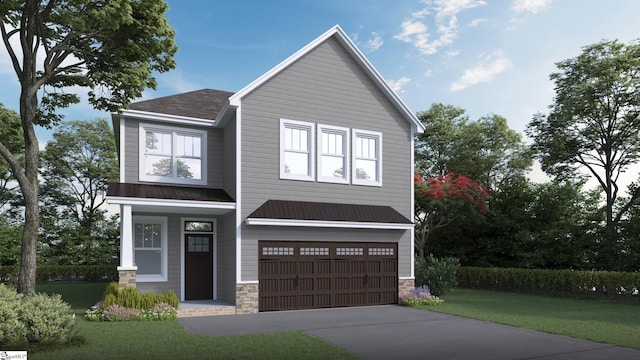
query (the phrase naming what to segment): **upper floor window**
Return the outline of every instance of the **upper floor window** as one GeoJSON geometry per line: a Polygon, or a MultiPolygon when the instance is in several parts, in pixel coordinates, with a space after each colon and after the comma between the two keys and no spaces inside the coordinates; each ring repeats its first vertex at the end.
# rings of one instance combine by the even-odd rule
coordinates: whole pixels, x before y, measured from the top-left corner
{"type": "Polygon", "coordinates": [[[280,126],[280,177],[284,179],[289,179],[314,181],[314,155],[313,142],[314,136],[314,125],[310,123],[281,119],[280,126]]]}
{"type": "Polygon", "coordinates": [[[318,181],[326,182],[345,183],[349,183],[349,158],[348,154],[349,148],[349,129],[340,127],[333,127],[322,125],[318,125],[318,181]]]}
{"type": "Polygon", "coordinates": [[[206,184],[206,130],[186,129],[146,124],[140,124],[140,172],[139,177],[141,181],[148,181],[178,183],[202,185],[206,184]]]}
{"type": "Polygon", "coordinates": [[[381,174],[382,164],[382,151],[381,147],[382,141],[382,134],[378,132],[374,132],[362,130],[353,130],[352,135],[352,142],[353,146],[352,153],[352,184],[382,186],[381,174]]]}

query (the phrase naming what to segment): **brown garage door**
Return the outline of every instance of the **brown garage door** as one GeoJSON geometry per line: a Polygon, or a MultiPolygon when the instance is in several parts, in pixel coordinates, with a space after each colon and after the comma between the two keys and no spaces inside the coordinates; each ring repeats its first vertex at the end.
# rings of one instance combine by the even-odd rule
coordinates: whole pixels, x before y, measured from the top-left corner
{"type": "Polygon", "coordinates": [[[331,242],[291,242],[259,241],[259,311],[267,311],[337,307],[389,304],[397,303],[398,264],[397,243],[353,243],[331,242]]]}

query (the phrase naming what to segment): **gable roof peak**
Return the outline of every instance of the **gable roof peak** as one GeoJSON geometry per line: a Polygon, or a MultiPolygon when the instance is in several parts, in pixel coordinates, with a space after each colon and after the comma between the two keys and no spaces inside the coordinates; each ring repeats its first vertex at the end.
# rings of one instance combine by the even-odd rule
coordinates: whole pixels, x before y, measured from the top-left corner
{"type": "Polygon", "coordinates": [[[240,90],[229,98],[229,104],[233,107],[240,107],[241,99],[250,93],[268,80],[311,51],[330,38],[334,37],[344,46],[347,51],[362,68],[408,122],[421,134],[424,130],[424,126],[415,115],[391,88],[387,82],[366,58],[344,31],[338,24],[331,28],[286,59],[240,90]]]}

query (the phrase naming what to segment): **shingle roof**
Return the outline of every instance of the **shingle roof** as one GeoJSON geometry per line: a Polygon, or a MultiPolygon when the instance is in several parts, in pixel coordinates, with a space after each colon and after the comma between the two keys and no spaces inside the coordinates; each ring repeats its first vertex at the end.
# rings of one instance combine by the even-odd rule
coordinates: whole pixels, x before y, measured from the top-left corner
{"type": "Polygon", "coordinates": [[[137,184],[129,183],[109,183],[107,190],[107,196],[112,197],[127,197],[157,199],[184,200],[220,202],[235,202],[224,190],[218,189],[189,187],[162,185],[137,184]]]}
{"type": "Polygon", "coordinates": [[[209,89],[204,89],[153,99],[131,103],[127,109],[188,117],[214,120],[230,96],[234,94],[233,92],[209,89]]]}
{"type": "Polygon", "coordinates": [[[332,221],[357,222],[380,223],[411,224],[412,222],[401,214],[389,206],[358,205],[350,204],[328,203],[293,201],[273,200],[268,200],[251,214],[247,218],[274,219],[301,220],[332,221]]]}

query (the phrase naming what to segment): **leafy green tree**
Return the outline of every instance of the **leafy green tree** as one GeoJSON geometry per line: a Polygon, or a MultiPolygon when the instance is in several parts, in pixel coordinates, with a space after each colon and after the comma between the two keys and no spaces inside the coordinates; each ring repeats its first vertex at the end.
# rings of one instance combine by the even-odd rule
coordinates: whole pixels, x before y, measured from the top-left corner
{"type": "Polygon", "coordinates": [[[18,265],[20,254],[20,244],[21,232],[22,230],[20,226],[10,224],[6,219],[0,218],[0,250],[0,266],[13,266],[18,265]]]}
{"type": "Polygon", "coordinates": [[[522,178],[533,163],[533,154],[528,146],[526,146],[517,132],[509,128],[506,118],[498,115],[489,115],[467,124],[463,128],[459,141],[456,145],[456,155],[451,162],[451,171],[463,174],[488,187],[492,192],[499,191],[502,183],[517,178],[522,178]]]}
{"type": "Polygon", "coordinates": [[[44,181],[42,188],[42,195],[51,198],[51,203],[63,209],[61,215],[75,220],[76,223],[85,229],[86,235],[91,235],[95,223],[103,219],[106,188],[109,183],[117,181],[119,176],[119,171],[115,141],[111,130],[107,121],[103,119],[91,121],[72,121],[63,123],[53,134],[53,140],[48,143],[42,155],[42,174],[44,181]]]}
{"type": "MultiPolygon", "coordinates": [[[[6,218],[19,218],[18,209],[15,205],[20,202],[20,197],[17,184],[9,165],[1,156],[0,159],[0,213],[6,218]]],[[[0,103],[0,138],[4,141],[6,146],[12,153],[16,154],[18,161],[22,161],[21,151],[24,147],[24,142],[22,133],[20,130],[20,117],[18,113],[6,108],[0,103]]]]}
{"type": "Polygon", "coordinates": [[[520,135],[508,127],[507,121],[504,117],[497,115],[491,115],[485,116],[476,121],[470,121],[464,110],[455,106],[436,103],[429,110],[418,113],[418,117],[425,126],[426,130],[415,139],[415,169],[422,177],[433,177],[451,172],[461,174],[493,190],[499,189],[501,182],[518,177],[524,177],[527,170],[531,167],[533,160],[533,155],[530,149],[524,144],[520,135]]]}
{"type": "Polygon", "coordinates": [[[115,141],[108,122],[104,119],[89,121],[67,121],[57,128],[42,154],[42,168],[41,173],[44,180],[41,193],[43,205],[41,211],[41,225],[45,231],[41,236],[45,258],[50,262],[58,264],[86,264],[111,263],[115,254],[118,229],[116,219],[108,219],[104,207],[107,184],[118,180],[119,173],[115,141]]]}
{"type": "Polygon", "coordinates": [[[461,173],[465,173],[459,169],[451,170],[452,162],[456,158],[462,132],[468,122],[468,117],[465,113],[465,110],[451,105],[447,105],[440,103],[435,103],[426,111],[418,112],[417,116],[421,122],[425,125],[425,131],[417,136],[415,143],[415,167],[417,172],[424,177],[434,177],[439,175],[443,175],[451,171],[461,173]]]}
{"type": "Polygon", "coordinates": [[[620,222],[628,211],[640,198],[640,189],[634,189],[624,201],[619,196],[619,177],[632,165],[637,163],[640,157],[640,44],[636,42],[625,45],[617,41],[604,41],[584,47],[582,53],[576,57],[556,63],[559,71],[550,75],[554,82],[556,95],[548,115],[536,114],[530,123],[527,132],[533,140],[544,171],[563,179],[581,176],[579,170],[584,169],[598,182],[604,194],[606,217],[605,238],[607,249],[608,269],[615,268],[615,250],[620,222]]]}
{"type": "Polygon", "coordinates": [[[39,227],[39,185],[38,181],[39,159],[39,148],[34,125],[49,127],[58,123],[63,116],[55,110],[79,102],[79,95],[68,92],[71,86],[89,89],[88,100],[96,108],[114,112],[134,99],[140,97],[144,88],[157,86],[152,72],[165,72],[175,67],[173,56],[177,50],[174,40],[175,33],[164,16],[168,6],[163,0],[107,0],[103,1],[83,0],[7,0],[0,2],[1,32],[4,46],[20,85],[19,97],[20,117],[24,139],[24,166],[4,141],[0,142],[0,153],[9,164],[18,183],[24,200],[25,212],[18,291],[27,295],[35,293],[37,236],[39,227]]]}

